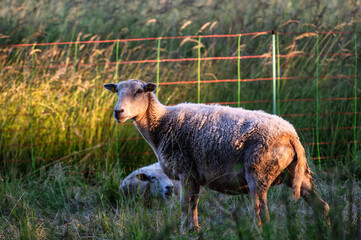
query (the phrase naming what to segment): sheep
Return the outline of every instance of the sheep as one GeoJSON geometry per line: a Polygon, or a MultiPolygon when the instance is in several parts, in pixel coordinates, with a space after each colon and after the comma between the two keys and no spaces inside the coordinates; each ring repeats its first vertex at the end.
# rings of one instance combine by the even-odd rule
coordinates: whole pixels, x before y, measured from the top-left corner
{"type": "Polygon", "coordinates": [[[112,83],[103,84],[106,89],[117,94],[118,98],[113,114],[117,122],[121,123],[129,119],[133,120],[135,126],[152,148],[165,174],[172,179],[180,180],[183,189],[181,199],[181,230],[183,234],[189,226],[188,221],[191,214],[193,229],[199,230],[197,209],[200,187],[205,185],[210,189],[223,193],[232,195],[245,193],[250,194],[254,208],[257,224],[260,226],[269,219],[267,204],[267,192],[270,187],[285,182],[292,190],[292,195],[295,201],[302,197],[310,206],[319,207],[328,220],[329,205],[315,192],[311,171],[307,162],[304,149],[294,128],[289,122],[275,115],[268,114],[262,111],[252,111],[241,108],[233,108],[226,106],[184,103],[173,106],[165,106],[159,102],[154,93],[158,85],[149,83],[133,79],[116,84],[112,83]]]}
{"type": "Polygon", "coordinates": [[[179,197],[181,189],[180,181],[171,180],[166,176],[160,166],[159,162],[147,166],[143,167],[136,170],[129,174],[122,182],[119,187],[119,191],[127,196],[133,196],[136,194],[140,194],[144,200],[146,205],[149,205],[152,198],[169,199],[173,194],[179,197]]]}

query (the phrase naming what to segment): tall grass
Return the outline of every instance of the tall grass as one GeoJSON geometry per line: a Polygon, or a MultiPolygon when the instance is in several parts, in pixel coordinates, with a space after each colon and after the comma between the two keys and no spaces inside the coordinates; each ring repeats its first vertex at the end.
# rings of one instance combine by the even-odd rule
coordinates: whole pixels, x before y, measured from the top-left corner
{"type": "MultiPolygon", "coordinates": [[[[120,154],[121,166],[127,171],[155,160],[151,149],[130,123],[123,124],[115,128],[115,122],[112,118],[112,109],[115,103],[115,96],[101,88],[104,83],[136,78],[156,82],[157,63],[123,64],[115,65],[115,42],[104,44],[86,44],[58,46],[38,46],[32,51],[31,47],[14,48],[8,47],[3,48],[4,66],[1,71],[1,100],[2,106],[0,114],[1,130],[0,146],[1,164],[12,171],[30,171],[34,160],[36,169],[53,161],[70,162],[75,161],[83,169],[110,169],[115,166],[116,143],[120,154]],[[11,57],[13,51],[18,51],[17,57],[11,57]],[[114,78],[118,67],[119,79],[114,78]]],[[[319,91],[319,128],[320,154],[324,163],[334,165],[334,159],[341,160],[353,157],[354,93],[354,75],[355,63],[353,34],[319,34],[319,51],[320,55],[318,87],[319,91]]],[[[315,145],[316,123],[316,59],[316,34],[280,35],[280,55],[300,55],[280,59],[281,77],[290,77],[295,79],[281,80],[279,94],[281,115],[295,125],[304,144],[310,150],[312,158],[318,157],[315,145]],[[299,117],[293,114],[307,114],[299,117]]],[[[241,106],[250,109],[260,109],[272,113],[272,81],[241,82],[241,106]]],[[[197,60],[188,62],[160,62],[160,83],[197,80],[198,76],[197,60]]],[[[222,102],[234,102],[233,106],[237,106],[237,82],[201,83],[200,90],[200,101],[205,103],[222,102]]],[[[237,79],[237,60],[216,60],[212,61],[201,61],[199,72],[201,80],[237,79]]],[[[180,84],[176,85],[160,85],[158,94],[161,102],[169,105],[184,102],[197,102],[197,84],[180,84]]],[[[170,58],[198,57],[198,40],[161,40],[160,51],[160,59],[170,58]],[[169,50],[171,41],[173,49],[169,50]]],[[[119,57],[121,61],[157,58],[157,41],[143,41],[135,43],[119,43],[119,57]]],[[[203,38],[201,42],[201,57],[224,56],[237,56],[237,38],[203,38]]],[[[271,58],[241,59],[241,79],[270,78],[272,74],[271,58]]],[[[241,43],[241,55],[271,55],[271,36],[266,34],[257,36],[243,36],[241,43]]],[[[79,33],[77,40],[95,39],[79,33]]],[[[359,133],[356,140],[360,141],[359,133]]]]}
{"type": "Polygon", "coordinates": [[[107,38],[127,38],[157,36],[206,34],[210,32],[227,33],[234,33],[271,30],[276,29],[286,31],[328,30],[340,24],[346,25],[359,20],[359,1],[351,0],[342,1],[338,0],[326,1],[282,1],[278,0],[266,1],[253,0],[220,2],[219,0],[180,0],[170,1],[166,0],[134,1],[75,1],[57,0],[47,1],[43,0],[9,1],[0,2],[0,32],[9,38],[2,39],[6,43],[33,42],[49,42],[75,40],[79,32],[99,36],[103,39],[107,38]],[[205,23],[210,23],[207,27],[201,28],[205,23]],[[187,22],[192,22],[185,27],[181,28],[187,22]],[[292,24],[284,24],[291,19],[292,24]]]}

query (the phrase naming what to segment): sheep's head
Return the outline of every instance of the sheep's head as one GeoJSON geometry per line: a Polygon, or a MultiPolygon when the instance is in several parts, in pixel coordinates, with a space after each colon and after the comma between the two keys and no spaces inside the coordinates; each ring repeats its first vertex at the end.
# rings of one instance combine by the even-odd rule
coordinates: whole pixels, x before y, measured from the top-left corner
{"type": "Polygon", "coordinates": [[[149,197],[161,198],[166,199],[172,196],[174,191],[174,187],[173,183],[160,169],[156,170],[155,169],[151,170],[147,169],[149,170],[144,171],[134,172],[125,179],[120,186],[121,190],[128,194],[133,194],[138,193],[143,195],[145,194],[149,194],[152,196],[146,196],[149,197]]]}
{"type": "Polygon", "coordinates": [[[153,197],[160,197],[164,199],[171,197],[174,191],[174,186],[172,182],[163,172],[158,171],[149,174],[143,173],[137,175],[138,179],[145,182],[149,182],[150,191],[153,197]]]}
{"type": "Polygon", "coordinates": [[[148,107],[149,101],[149,94],[156,89],[157,85],[153,83],[146,83],[139,80],[132,79],[127,81],[121,82],[117,84],[113,83],[104,84],[104,88],[118,95],[118,100],[116,105],[114,109],[114,115],[115,119],[119,122],[124,122],[129,119],[135,119],[144,115],[148,107]]]}

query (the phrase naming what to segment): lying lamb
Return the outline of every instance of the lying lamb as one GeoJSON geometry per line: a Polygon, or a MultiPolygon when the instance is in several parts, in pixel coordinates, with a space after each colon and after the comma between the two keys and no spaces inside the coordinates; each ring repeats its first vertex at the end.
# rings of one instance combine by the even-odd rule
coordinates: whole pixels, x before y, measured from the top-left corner
{"type": "Polygon", "coordinates": [[[123,122],[129,119],[133,120],[136,127],[153,149],[164,172],[172,179],[179,179],[183,187],[181,213],[181,228],[183,233],[188,223],[189,206],[191,210],[193,227],[198,231],[197,203],[198,205],[200,186],[206,186],[221,193],[232,194],[250,193],[254,207],[257,221],[259,225],[269,219],[267,204],[267,192],[270,187],[284,182],[292,188],[293,199],[298,200],[301,195],[308,204],[321,208],[326,217],[330,207],[315,193],[312,181],[312,173],[307,162],[304,149],[293,126],[285,120],[277,116],[268,114],[262,111],[251,111],[240,108],[234,108],[215,105],[193,104],[180,104],[175,106],[167,107],[160,103],[153,92],[157,88],[155,84],[132,79],[116,84],[112,83],[104,84],[105,88],[118,94],[118,100],[114,110],[114,117],[119,122],[123,122]]]}
{"type": "Polygon", "coordinates": [[[181,186],[179,181],[171,180],[166,176],[161,168],[159,162],[143,167],[132,172],[124,179],[120,185],[119,190],[123,193],[128,196],[133,196],[138,193],[148,205],[152,198],[158,198],[167,199],[173,195],[180,196],[181,186]]]}

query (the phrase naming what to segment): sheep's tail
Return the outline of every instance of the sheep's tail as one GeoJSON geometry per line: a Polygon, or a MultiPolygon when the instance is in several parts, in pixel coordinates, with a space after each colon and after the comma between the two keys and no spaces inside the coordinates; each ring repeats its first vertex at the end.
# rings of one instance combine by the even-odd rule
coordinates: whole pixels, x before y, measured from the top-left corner
{"type": "Polygon", "coordinates": [[[312,176],[313,174],[308,165],[306,158],[305,151],[299,140],[299,138],[291,138],[291,143],[294,148],[295,152],[295,156],[293,161],[294,161],[292,165],[294,165],[292,180],[292,196],[296,202],[300,197],[302,184],[305,182],[306,185],[310,184],[312,180],[313,182],[312,176]]]}

